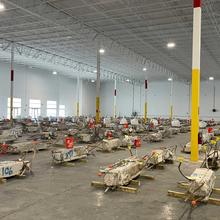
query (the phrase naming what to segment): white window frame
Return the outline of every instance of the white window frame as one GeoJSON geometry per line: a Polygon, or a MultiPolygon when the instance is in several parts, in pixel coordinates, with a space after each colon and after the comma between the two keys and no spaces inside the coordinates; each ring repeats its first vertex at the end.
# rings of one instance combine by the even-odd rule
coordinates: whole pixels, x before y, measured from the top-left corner
{"type": "Polygon", "coordinates": [[[57,102],[55,101],[47,101],[47,117],[56,117],[57,115],[57,102]]]}
{"type": "Polygon", "coordinates": [[[30,99],[29,102],[29,117],[30,115],[32,119],[34,118],[38,118],[41,114],[41,100],[34,99],[30,99]]]}

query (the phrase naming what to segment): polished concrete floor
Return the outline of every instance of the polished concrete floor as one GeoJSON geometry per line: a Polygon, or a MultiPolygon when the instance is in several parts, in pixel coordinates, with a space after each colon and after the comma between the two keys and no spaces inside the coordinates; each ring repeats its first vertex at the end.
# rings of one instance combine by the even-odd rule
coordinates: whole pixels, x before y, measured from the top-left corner
{"type": "MultiPolygon", "coordinates": [[[[101,180],[97,175],[99,167],[110,164],[120,159],[128,156],[127,151],[119,151],[112,153],[96,153],[96,157],[90,156],[87,163],[81,162],[75,163],[75,167],[52,166],[50,151],[43,151],[38,153],[33,165],[34,172],[34,176],[28,176],[25,178],[13,178],[0,186],[0,219],[15,220],[108,220],[112,220],[116,219],[125,220],[160,220],[192,219],[207,220],[220,220],[220,207],[212,205],[204,205],[192,210],[189,205],[178,199],[167,196],[167,189],[177,190],[176,182],[183,179],[180,175],[177,169],[178,163],[166,165],[165,170],[158,170],[146,171],[146,174],[155,176],[155,180],[142,180],[140,190],[137,194],[133,194],[122,192],[109,192],[104,194],[102,190],[92,188],[90,184],[92,180],[101,180]]],[[[167,139],[160,143],[144,143],[142,147],[139,151],[139,155],[143,155],[158,147],[178,144],[178,154],[180,154],[180,146],[186,143],[189,138],[189,134],[179,134],[171,139],[167,139]]],[[[190,174],[198,164],[184,163],[183,169],[186,174],[190,174]]],[[[216,172],[217,177],[216,186],[220,186],[220,180],[219,171],[216,172]]],[[[14,156],[2,157],[1,155],[0,160],[11,159],[17,158],[14,156]]],[[[187,158],[190,155],[183,155],[187,158]]]]}

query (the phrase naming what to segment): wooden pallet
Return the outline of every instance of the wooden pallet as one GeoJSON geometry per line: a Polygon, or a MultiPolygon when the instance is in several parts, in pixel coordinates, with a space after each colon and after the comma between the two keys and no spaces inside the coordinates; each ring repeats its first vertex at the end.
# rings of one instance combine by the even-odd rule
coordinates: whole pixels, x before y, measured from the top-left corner
{"type": "MultiPolygon", "coordinates": [[[[129,184],[126,186],[118,186],[114,188],[113,188],[106,186],[106,184],[102,182],[94,181],[91,182],[91,186],[98,188],[102,188],[106,190],[106,189],[108,190],[109,189],[113,189],[119,191],[133,193],[137,193],[138,191],[139,186],[140,188],[141,182],[138,180],[131,180],[129,184]]],[[[142,179],[147,179],[154,180],[154,177],[153,176],[145,175],[140,175],[139,178],[142,179]]]]}
{"type": "Polygon", "coordinates": [[[0,184],[3,184],[7,182],[7,179],[3,178],[0,178],[0,184]]]}
{"type": "MultiPolygon", "coordinates": [[[[168,196],[171,196],[172,197],[184,199],[184,200],[188,198],[188,194],[185,192],[180,192],[176,191],[168,190],[168,196]]],[[[207,202],[208,204],[219,205],[220,205],[220,199],[210,197],[207,202]]],[[[178,187],[185,189],[188,189],[189,185],[189,183],[187,182],[178,182],[178,187]]],[[[220,194],[220,188],[213,188],[212,194],[213,193],[220,194]]]]}
{"type": "MultiPolygon", "coordinates": [[[[178,187],[185,189],[188,189],[189,185],[189,183],[187,182],[180,181],[182,182],[178,182],[178,187]]],[[[213,188],[213,191],[212,192],[220,195],[220,188],[213,188]]]]}

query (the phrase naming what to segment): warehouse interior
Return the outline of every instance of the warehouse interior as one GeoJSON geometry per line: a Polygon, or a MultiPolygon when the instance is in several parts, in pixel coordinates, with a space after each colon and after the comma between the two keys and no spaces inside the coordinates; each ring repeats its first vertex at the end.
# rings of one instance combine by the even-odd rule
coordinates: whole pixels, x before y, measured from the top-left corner
{"type": "Polygon", "coordinates": [[[62,220],[79,220],[94,219],[119,220],[141,219],[158,220],[219,219],[220,191],[220,96],[220,76],[219,72],[220,64],[220,1],[215,0],[59,0],[0,0],[0,167],[0,219],[15,220],[62,220]]]}

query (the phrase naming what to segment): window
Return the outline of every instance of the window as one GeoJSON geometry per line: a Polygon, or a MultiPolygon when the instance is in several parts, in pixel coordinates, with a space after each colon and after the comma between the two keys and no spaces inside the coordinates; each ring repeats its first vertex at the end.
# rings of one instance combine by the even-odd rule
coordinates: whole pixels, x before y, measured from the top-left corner
{"type": "Polygon", "coordinates": [[[65,105],[59,105],[59,117],[65,117],[65,105]]]}
{"type": "Polygon", "coordinates": [[[51,117],[56,117],[57,107],[56,101],[47,101],[47,117],[53,116],[51,117]]]}
{"type": "Polygon", "coordinates": [[[29,116],[31,116],[31,118],[38,118],[41,114],[41,101],[39,100],[30,99],[29,102],[29,116]]]}
{"type": "MultiPolygon", "coordinates": [[[[21,99],[19,98],[13,98],[13,118],[17,118],[17,117],[21,116],[21,99]]],[[[10,119],[10,108],[11,104],[10,102],[10,98],[8,98],[8,105],[7,118],[10,119]]]]}

